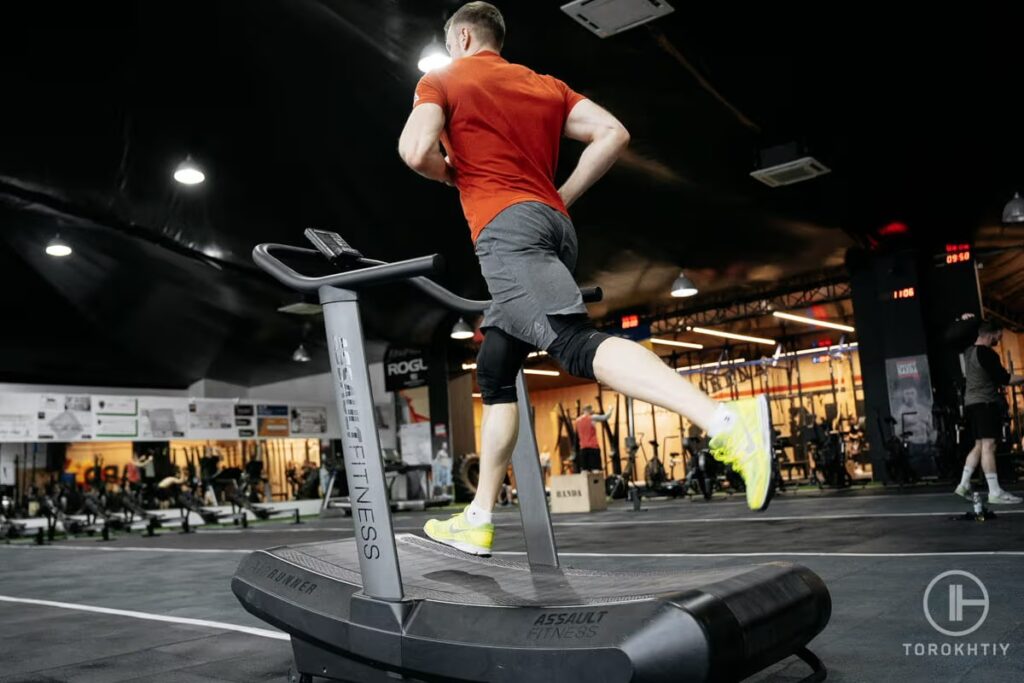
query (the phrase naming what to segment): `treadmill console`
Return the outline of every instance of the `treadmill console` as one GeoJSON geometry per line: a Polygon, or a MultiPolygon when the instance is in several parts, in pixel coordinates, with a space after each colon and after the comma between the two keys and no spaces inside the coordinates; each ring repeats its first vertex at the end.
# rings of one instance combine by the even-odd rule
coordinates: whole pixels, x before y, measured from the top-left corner
{"type": "Polygon", "coordinates": [[[314,228],[307,228],[304,232],[305,237],[322,253],[332,262],[341,259],[362,259],[362,254],[347,243],[338,233],[314,228]]]}

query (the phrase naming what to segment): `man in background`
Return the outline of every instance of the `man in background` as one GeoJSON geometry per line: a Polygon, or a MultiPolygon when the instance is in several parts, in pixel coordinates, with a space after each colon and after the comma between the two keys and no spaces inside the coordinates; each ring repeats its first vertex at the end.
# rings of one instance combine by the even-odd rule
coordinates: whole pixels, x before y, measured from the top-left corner
{"type": "Polygon", "coordinates": [[[583,406],[582,413],[575,421],[575,427],[577,435],[578,445],[577,468],[579,472],[592,471],[604,471],[600,446],[597,436],[597,430],[594,423],[608,422],[612,414],[612,408],[605,414],[594,415],[593,405],[588,405],[583,406]]]}
{"type": "Polygon", "coordinates": [[[1023,502],[1021,498],[1003,490],[999,484],[995,459],[997,443],[1002,434],[1003,416],[1005,412],[1005,400],[1001,392],[1004,386],[1024,383],[1024,378],[1012,375],[1002,366],[999,356],[994,350],[1002,338],[1002,328],[994,322],[988,321],[980,323],[975,343],[963,353],[965,382],[964,402],[966,422],[975,441],[974,446],[968,454],[960,483],[954,493],[969,499],[972,495],[970,480],[980,460],[988,488],[988,503],[993,504],[1015,504],[1023,502]]]}

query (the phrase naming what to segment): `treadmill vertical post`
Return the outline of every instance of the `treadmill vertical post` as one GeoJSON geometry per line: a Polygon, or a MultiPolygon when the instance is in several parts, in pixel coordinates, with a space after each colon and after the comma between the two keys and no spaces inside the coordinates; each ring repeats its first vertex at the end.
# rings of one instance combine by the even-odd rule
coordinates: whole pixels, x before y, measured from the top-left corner
{"type": "Polygon", "coordinates": [[[325,322],[328,350],[342,438],[343,450],[363,591],[367,596],[389,601],[402,601],[403,591],[375,416],[356,292],[323,285],[319,290],[325,322]]]}
{"type": "Polygon", "coordinates": [[[519,426],[517,439],[512,458],[529,564],[535,566],[559,567],[558,558],[545,491],[544,481],[533,424],[530,404],[524,374],[520,369],[516,382],[518,398],[519,426]]]}

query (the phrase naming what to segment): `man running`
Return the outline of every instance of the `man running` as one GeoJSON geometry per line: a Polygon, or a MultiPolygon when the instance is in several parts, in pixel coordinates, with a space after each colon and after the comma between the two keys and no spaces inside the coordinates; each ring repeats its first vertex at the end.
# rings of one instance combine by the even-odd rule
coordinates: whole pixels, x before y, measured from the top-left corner
{"type": "Polygon", "coordinates": [[[505,21],[497,8],[487,2],[470,2],[455,12],[445,25],[446,46],[453,63],[424,76],[417,86],[412,110],[399,141],[399,153],[407,165],[422,176],[457,187],[483,275],[493,301],[480,327],[486,333],[477,358],[477,377],[484,405],[481,433],[480,476],[474,500],[463,512],[443,521],[429,520],[424,529],[430,538],[475,555],[490,555],[493,537],[491,514],[515,444],[519,425],[515,379],[529,351],[543,348],[570,374],[598,381],[619,392],[685,416],[710,434],[714,455],[744,477],[749,508],[764,511],[773,491],[769,411],[764,396],[727,405],[714,402],[640,344],[598,332],[592,325],[572,274],[577,260],[577,236],[567,211],[611,166],[629,142],[629,133],[614,116],[557,79],[508,62],[499,55],[505,39],[505,21]],[[559,189],[553,184],[562,135],[586,144],[575,170],[559,189]]]}

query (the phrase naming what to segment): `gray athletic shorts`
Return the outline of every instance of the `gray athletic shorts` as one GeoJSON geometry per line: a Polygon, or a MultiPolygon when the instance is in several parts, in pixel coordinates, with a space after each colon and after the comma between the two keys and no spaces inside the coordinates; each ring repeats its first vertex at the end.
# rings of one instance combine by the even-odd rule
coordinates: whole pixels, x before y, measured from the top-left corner
{"type": "Polygon", "coordinates": [[[481,232],[474,247],[492,300],[481,327],[497,327],[507,334],[540,349],[547,349],[557,336],[546,317],[552,315],[587,314],[581,294],[573,276],[578,254],[578,245],[574,227],[565,215],[543,203],[531,201],[515,204],[503,210],[481,232]]]}

